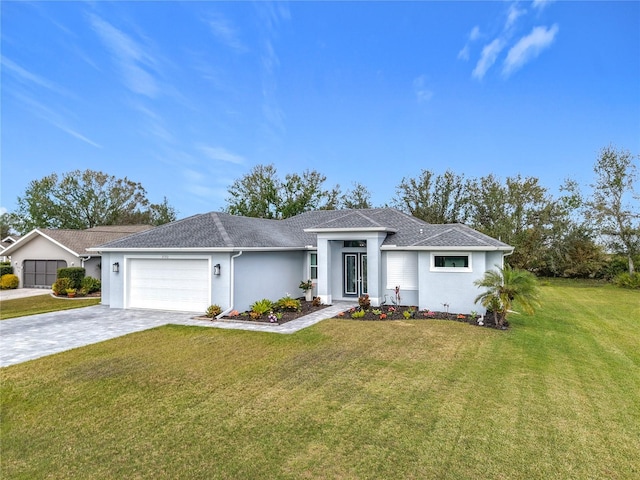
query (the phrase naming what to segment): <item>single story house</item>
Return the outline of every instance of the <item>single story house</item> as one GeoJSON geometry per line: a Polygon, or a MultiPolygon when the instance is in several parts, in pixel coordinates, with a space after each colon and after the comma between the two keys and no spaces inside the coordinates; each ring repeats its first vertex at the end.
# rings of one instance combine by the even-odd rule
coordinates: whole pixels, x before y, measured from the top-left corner
{"type": "Polygon", "coordinates": [[[300,281],[313,279],[313,294],[326,304],[339,300],[354,300],[367,293],[372,305],[390,304],[398,286],[402,304],[442,311],[446,303],[450,312],[465,313],[481,309],[473,303],[480,290],[472,283],[488,270],[503,265],[503,257],[513,252],[512,247],[462,224],[433,225],[391,208],[310,211],[284,220],[251,218],[216,212],[196,215],[90,249],[103,258],[102,283],[102,303],[114,308],[143,308],[182,311],[204,312],[209,305],[217,304],[225,311],[245,311],[256,301],[265,298],[274,301],[288,294],[294,297],[301,296],[300,281]]]}
{"type": "Polygon", "coordinates": [[[81,230],[51,229],[34,229],[7,247],[1,254],[9,257],[14,269],[14,273],[20,280],[20,288],[49,288],[57,280],[57,269],[67,267],[85,267],[87,276],[101,279],[101,260],[100,255],[93,252],[88,252],[87,248],[111,241],[153,228],[147,225],[126,225],[124,226],[104,226],[81,230]]]}

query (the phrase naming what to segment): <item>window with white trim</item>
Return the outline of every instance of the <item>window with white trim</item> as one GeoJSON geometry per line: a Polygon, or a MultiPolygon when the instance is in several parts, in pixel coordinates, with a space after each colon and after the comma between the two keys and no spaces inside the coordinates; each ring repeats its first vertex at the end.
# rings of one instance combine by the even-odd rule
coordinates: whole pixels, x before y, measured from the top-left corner
{"type": "Polygon", "coordinates": [[[386,268],[387,266],[386,285],[386,289],[393,289],[398,286],[405,290],[414,290],[418,288],[418,256],[417,252],[405,252],[401,251],[397,252],[388,251],[386,257],[386,268]]]}
{"type": "Polygon", "coordinates": [[[472,272],[472,264],[471,253],[448,252],[444,253],[435,252],[431,254],[431,271],[454,272],[472,272]]]}
{"type": "Polygon", "coordinates": [[[317,257],[317,253],[310,253],[309,263],[310,265],[310,279],[315,280],[317,280],[318,276],[318,268],[317,257]]]}

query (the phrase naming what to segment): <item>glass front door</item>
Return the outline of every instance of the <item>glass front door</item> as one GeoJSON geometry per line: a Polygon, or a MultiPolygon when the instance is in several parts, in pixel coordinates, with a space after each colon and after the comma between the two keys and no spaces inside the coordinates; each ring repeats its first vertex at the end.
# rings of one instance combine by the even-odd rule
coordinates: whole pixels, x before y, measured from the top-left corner
{"type": "Polygon", "coordinates": [[[367,282],[367,255],[364,253],[345,253],[343,258],[344,278],[344,296],[360,296],[368,293],[367,282]]]}

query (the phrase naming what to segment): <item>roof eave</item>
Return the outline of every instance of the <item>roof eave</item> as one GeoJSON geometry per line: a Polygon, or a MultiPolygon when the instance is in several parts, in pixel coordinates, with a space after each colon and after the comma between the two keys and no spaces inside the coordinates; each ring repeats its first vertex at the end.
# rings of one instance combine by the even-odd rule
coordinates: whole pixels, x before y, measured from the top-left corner
{"type": "Polygon", "coordinates": [[[427,251],[500,251],[513,251],[515,247],[507,246],[438,246],[434,245],[430,246],[409,246],[387,245],[382,245],[380,250],[404,250],[427,251]]]}
{"type": "Polygon", "coordinates": [[[392,228],[388,227],[347,227],[343,228],[308,228],[303,230],[304,232],[313,233],[331,233],[338,232],[342,233],[347,232],[379,232],[396,233],[397,229],[392,228]]]}
{"type": "Polygon", "coordinates": [[[113,253],[126,252],[152,253],[161,252],[209,252],[226,253],[240,251],[277,251],[306,250],[315,249],[318,247],[306,245],[308,246],[280,247],[244,247],[240,246],[232,247],[165,247],[159,248],[147,247],[141,248],[129,247],[107,248],[94,247],[87,250],[100,253],[105,252],[115,252],[113,253]]]}

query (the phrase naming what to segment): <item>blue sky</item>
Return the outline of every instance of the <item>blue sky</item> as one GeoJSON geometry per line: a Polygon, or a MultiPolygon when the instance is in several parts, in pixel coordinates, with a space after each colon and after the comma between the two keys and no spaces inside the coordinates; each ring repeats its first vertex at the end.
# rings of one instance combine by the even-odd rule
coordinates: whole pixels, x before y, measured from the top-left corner
{"type": "Polygon", "coordinates": [[[224,208],[228,185],[258,164],[274,164],[281,176],[313,168],[327,176],[326,188],[338,183],[345,192],[357,181],[368,186],[376,205],[390,201],[402,177],[417,177],[424,168],[440,173],[448,169],[472,178],[488,174],[535,176],[554,193],[567,176],[588,185],[599,149],[610,144],[640,154],[640,2],[576,2],[554,1],[512,2],[297,2],[289,3],[209,2],[1,2],[2,131],[1,208],[12,211],[30,181],[49,174],[89,168],[143,183],[152,202],[160,202],[165,195],[181,217],[224,208]]]}

